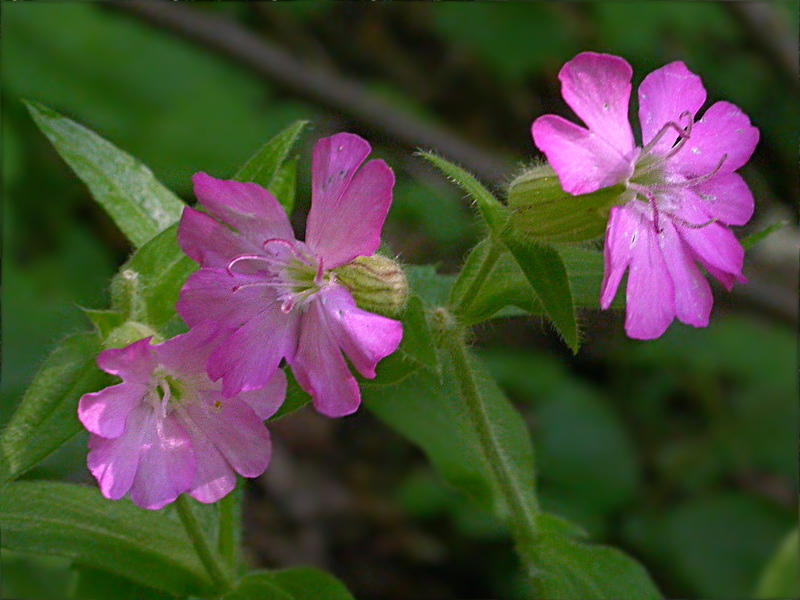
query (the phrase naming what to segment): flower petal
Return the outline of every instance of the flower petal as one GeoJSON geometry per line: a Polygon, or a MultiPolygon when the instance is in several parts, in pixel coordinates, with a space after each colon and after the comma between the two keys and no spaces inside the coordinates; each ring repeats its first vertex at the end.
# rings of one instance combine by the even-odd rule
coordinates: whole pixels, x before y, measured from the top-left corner
{"type": "Polygon", "coordinates": [[[662,335],[675,316],[675,292],[673,283],[665,262],[654,227],[643,223],[637,230],[631,244],[631,255],[626,294],[626,316],[625,329],[628,336],[635,339],[654,339],[662,335]]]}
{"type": "Polygon", "coordinates": [[[88,446],[87,466],[97,481],[104,497],[114,500],[122,498],[131,489],[139,462],[142,443],[152,410],[148,406],[140,405],[129,416],[125,433],[114,439],[104,438],[94,434],[90,436],[88,446]]]}
{"type": "Polygon", "coordinates": [[[337,343],[336,337],[332,331],[327,318],[327,312],[320,300],[316,299],[310,303],[302,319],[297,353],[289,362],[300,386],[311,395],[315,408],[321,413],[330,417],[341,417],[355,412],[360,404],[360,392],[356,381],[350,372],[337,343]]]}
{"type": "Polygon", "coordinates": [[[78,414],[79,419],[86,429],[92,433],[107,438],[116,438],[123,434],[129,413],[142,403],[148,392],[148,387],[140,383],[122,383],[104,389],[95,393],[84,394],[79,401],[78,414]]]}
{"type": "Polygon", "coordinates": [[[276,293],[264,285],[247,285],[253,283],[257,283],[257,279],[238,274],[232,276],[225,269],[207,269],[203,268],[189,276],[181,291],[176,307],[177,312],[190,328],[204,321],[211,321],[223,328],[238,327],[251,319],[258,314],[269,304],[275,301],[276,293]]]}
{"type": "Polygon", "coordinates": [[[632,69],[624,59],[616,56],[591,52],[585,52],[578,55],[563,66],[559,74],[564,99],[573,110],[583,121],[591,132],[600,137],[621,155],[627,155],[635,147],[628,115],[631,86],[632,69]]]}
{"type": "MultiPolygon", "coordinates": [[[[680,236],[689,247],[695,259],[730,292],[735,281],[746,283],[746,279],[741,273],[744,257],[744,251],[732,232],[726,227],[718,223],[712,223],[700,228],[678,227],[678,232],[680,236]]],[[[699,209],[691,203],[685,203],[678,216],[691,223],[698,222],[698,215],[699,209]]]]}
{"type": "MultiPolygon", "coordinates": [[[[705,102],[706,92],[699,77],[690,71],[683,62],[677,61],[668,64],[652,72],[645,77],[638,90],[639,104],[639,118],[641,123],[643,143],[647,145],[668,122],[673,122],[681,126],[686,126],[686,120],[681,121],[680,115],[688,110],[692,119],[705,102]]],[[[674,129],[670,128],[654,148],[656,154],[664,154],[671,148],[679,136],[674,129]]]]}
{"type": "Polygon", "coordinates": [[[745,225],[750,219],[754,211],[754,198],[748,186],[741,176],[735,173],[722,173],[692,189],[703,213],[727,225],[745,225]]]}
{"type": "Polygon", "coordinates": [[[608,309],[614,299],[620,282],[631,260],[631,250],[636,238],[638,228],[642,226],[641,218],[630,209],[623,206],[621,207],[613,207],[610,212],[610,216],[607,227],[604,248],[604,276],[601,288],[600,304],[602,309],[608,309]]]}
{"type": "Polygon", "coordinates": [[[688,178],[703,176],[712,172],[720,166],[719,173],[731,173],[745,164],[752,154],[759,140],[759,130],[751,125],[748,116],[734,105],[727,102],[717,102],[706,111],[700,120],[695,123],[690,137],[683,149],[668,161],[668,166],[688,178]]]}
{"type": "Polygon", "coordinates": [[[237,398],[247,403],[262,422],[276,413],[285,400],[287,388],[287,379],[283,370],[279,368],[268,382],[265,387],[258,390],[249,391],[240,393],[237,398]]]}
{"type": "Polygon", "coordinates": [[[658,237],[659,245],[663,257],[673,283],[676,315],[683,323],[697,327],[704,327],[708,325],[713,299],[710,287],[706,279],[697,267],[691,255],[678,234],[675,226],[670,219],[666,218],[659,221],[663,231],[658,237]]]}
{"type": "Polygon", "coordinates": [[[573,195],[585,194],[625,181],[633,174],[634,166],[633,160],[625,157],[602,138],[590,131],[555,115],[546,115],[533,122],[532,133],[535,144],[545,155],[555,171],[564,190],[573,195]]]}
{"type": "Polygon", "coordinates": [[[358,256],[369,256],[376,252],[380,244],[380,234],[391,204],[394,179],[393,171],[381,160],[370,161],[354,174],[355,170],[369,151],[369,144],[352,134],[341,134],[319,141],[314,153],[313,194],[312,206],[308,216],[306,243],[317,254],[322,257],[325,268],[330,269],[346,264],[358,256]]]}
{"type": "Polygon", "coordinates": [[[197,173],[192,178],[195,194],[201,204],[216,218],[235,229],[259,248],[267,239],[276,238],[294,240],[294,235],[286,213],[271,193],[255,183],[244,183],[233,181],[216,179],[204,173],[197,173]]]}
{"type": "MultiPolygon", "coordinates": [[[[265,471],[269,462],[271,447],[269,432],[255,413],[246,403],[236,398],[225,399],[219,393],[207,392],[200,401],[187,405],[183,410],[182,420],[191,431],[193,443],[197,447],[195,441],[202,438],[215,447],[235,471],[246,477],[257,477],[265,471]]],[[[201,462],[204,456],[200,453],[198,458],[201,462]]]]}
{"type": "Polygon", "coordinates": [[[275,302],[237,330],[214,350],[208,362],[208,372],[212,380],[223,379],[223,394],[228,398],[242,392],[259,389],[265,386],[273,376],[282,358],[291,359],[297,343],[298,311],[294,310],[287,314],[282,312],[279,303],[275,302]]]}
{"type": "Polygon", "coordinates": [[[156,366],[156,357],[150,345],[151,338],[149,337],[137,341],[123,348],[118,349],[114,348],[102,351],[98,356],[96,361],[100,369],[112,375],[116,375],[126,382],[146,384],[156,366]]]}
{"type": "Polygon", "coordinates": [[[172,502],[182,493],[186,492],[194,478],[196,467],[196,458],[188,434],[173,416],[161,418],[153,411],[151,411],[143,426],[144,431],[138,468],[130,492],[130,499],[138,506],[146,509],[157,510],[172,502]]]}
{"type": "Polygon", "coordinates": [[[159,363],[173,373],[177,374],[182,379],[187,379],[193,382],[210,383],[206,371],[206,363],[211,353],[221,339],[221,333],[226,333],[207,320],[187,332],[176,336],[154,347],[159,363]]]}
{"type": "Polygon", "coordinates": [[[177,237],[180,246],[186,255],[202,267],[214,267],[224,269],[236,256],[255,254],[261,251],[259,247],[247,239],[238,235],[208,215],[188,207],[183,210],[178,230],[177,237]]]}
{"type": "Polygon", "coordinates": [[[402,324],[398,321],[358,309],[351,295],[345,288],[338,286],[331,286],[319,294],[323,307],[327,314],[326,319],[338,344],[362,376],[369,378],[375,378],[375,367],[380,360],[394,352],[399,345],[403,334],[402,324]]]}

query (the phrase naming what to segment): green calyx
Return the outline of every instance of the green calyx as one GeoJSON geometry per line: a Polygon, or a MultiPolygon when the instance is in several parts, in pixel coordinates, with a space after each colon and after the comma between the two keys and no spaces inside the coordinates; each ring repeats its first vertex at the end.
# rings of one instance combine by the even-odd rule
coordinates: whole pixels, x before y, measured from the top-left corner
{"type": "Polygon", "coordinates": [[[407,279],[401,267],[395,262],[387,257],[376,254],[368,257],[359,257],[350,263],[334,270],[336,280],[350,291],[358,307],[364,310],[391,317],[399,315],[404,309],[409,293],[409,287],[407,279]]]}
{"type": "Polygon", "coordinates": [[[122,348],[142,339],[149,337],[153,338],[153,343],[158,343],[162,340],[152,328],[142,323],[135,321],[128,321],[112,330],[105,339],[103,344],[106,349],[113,348],[122,348]]]}
{"type": "Polygon", "coordinates": [[[579,242],[598,238],[604,234],[611,207],[622,202],[625,189],[624,185],[617,185],[588,194],[574,196],[563,190],[556,174],[549,165],[542,165],[529,170],[513,181],[509,187],[508,204],[511,211],[510,223],[512,234],[523,239],[550,243],[579,242]]]}

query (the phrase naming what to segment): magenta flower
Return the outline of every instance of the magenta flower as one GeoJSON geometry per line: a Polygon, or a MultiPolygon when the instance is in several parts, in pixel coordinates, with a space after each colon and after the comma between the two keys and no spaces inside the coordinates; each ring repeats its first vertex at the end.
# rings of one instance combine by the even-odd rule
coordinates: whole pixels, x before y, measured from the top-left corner
{"type": "Polygon", "coordinates": [[[661,336],[674,318],[699,328],[707,325],[713,301],[710,288],[697,263],[729,290],[735,281],[746,282],[741,273],[744,252],[727,225],[744,225],[753,214],[753,196],[743,179],[734,172],[748,161],[760,136],[743,111],[728,102],[716,102],[695,122],[695,116],[707,98],[699,77],[690,72],[682,62],[673,62],[649,74],[639,87],[639,115],[644,146],[636,148],[628,117],[632,70],[627,61],[615,56],[585,52],[566,63],[559,74],[564,99],[588,127],[581,127],[553,114],[538,118],[532,126],[533,139],[555,170],[564,189],[575,196],[617,184],[627,186],[619,205],[612,208],[605,239],[605,271],[601,294],[601,308],[609,308],[624,273],[628,268],[626,331],[631,338],[652,339],[661,336]]]}
{"type": "Polygon", "coordinates": [[[85,428],[90,431],[88,466],[106,498],[117,500],[129,493],[132,501],[141,508],[158,509],[172,502],[184,491],[203,503],[214,503],[234,489],[237,473],[246,477],[258,477],[267,467],[271,451],[270,437],[262,422],[276,411],[286,395],[286,380],[282,371],[277,371],[263,389],[227,398],[220,393],[220,385],[211,381],[204,370],[208,356],[214,345],[214,327],[206,325],[157,345],[150,345],[150,338],[143,339],[121,349],[104,350],[96,359],[100,368],[123,379],[121,383],[81,397],[77,414],[85,428]]]}
{"type": "Polygon", "coordinates": [[[301,387],[311,395],[316,409],[327,416],[342,416],[354,412],[360,404],[360,391],[342,353],[364,377],[373,378],[378,361],[395,351],[403,335],[400,322],[358,309],[349,291],[338,282],[334,270],[360,256],[374,255],[380,244],[380,233],[392,200],[393,173],[382,160],[372,160],[361,166],[372,148],[357,135],[343,133],[319,140],[313,151],[312,178],[312,200],[305,243],[296,240],[285,212],[271,193],[255,184],[218,180],[200,172],[193,177],[195,194],[209,215],[187,207],[182,216],[178,236],[182,249],[203,268],[191,276],[181,292],[176,310],[191,328],[208,320],[232,331],[209,357],[208,372],[213,380],[221,379],[225,396],[264,387],[285,357],[301,387]]]}

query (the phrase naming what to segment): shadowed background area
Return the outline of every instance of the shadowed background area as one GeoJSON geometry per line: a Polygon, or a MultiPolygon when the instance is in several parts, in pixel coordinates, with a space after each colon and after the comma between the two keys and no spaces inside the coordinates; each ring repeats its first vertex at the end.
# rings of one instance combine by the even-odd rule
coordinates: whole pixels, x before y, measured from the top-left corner
{"type": "MultiPolygon", "coordinates": [[[[481,233],[460,193],[411,153],[417,148],[436,149],[497,189],[538,156],[530,136],[530,122],[543,113],[568,114],[556,81],[561,65],[583,49],[619,54],[633,65],[635,86],[649,71],[678,59],[703,78],[711,102],[725,99],[741,107],[761,130],[761,143],[743,173],[757,199],[753,222],[736,232],[740,237],[783,219],[790,223],[749,252],[744,271],[750,282],[727,295],[718,285],[711,327],[700,331],[675,323],[662,339],[646,344],[625,339],[622,314],[584,312],[585,346],[575,358],[543,323],[518,319],[496,320],[476,332],[475,341],[499,381],[526,417],[537,450],[543,507],[582,523],[595,540],[618,545],[642,560],[669,598],[750,598],[762,568],[797,519],[796,382],[798,138],[797,3],[315,3],[173,4],[28,3],[3,5],[3,342],[1,424],[7,420],[41,360],[59,339],[88,325],[77,306],[105,307],[109,280],[131,249],[121,234],[34,126],[20,99],[35,99],[84,124],[148,164],[163,182],[192,203],[190,177],[196,170],[227,178],[266,140],[298,117],[314,122],[301,154],[295,224],[302,228],[309,201],[309,152],[315,138],[345,129],[366,137],[395,170],[398,185],[384,237],[406,263],[434,263],[452,273],[481,233]]],[[[503,528],[441,482],[421,454],[366,412],[333,422],[306,409],[272,426],[276,452],[269,470],[246,488],[245,539],[252,564],[270,567],[312,564],[331,570],[360,598],[380,600],[531,597],[519,570],[503,528]]],[[[70,577],[69,563],[3,552],[3,597],[55,599],[70,577]]],[[[81,436],[27,476],[87,481],[85,438],[81,436]]]]}

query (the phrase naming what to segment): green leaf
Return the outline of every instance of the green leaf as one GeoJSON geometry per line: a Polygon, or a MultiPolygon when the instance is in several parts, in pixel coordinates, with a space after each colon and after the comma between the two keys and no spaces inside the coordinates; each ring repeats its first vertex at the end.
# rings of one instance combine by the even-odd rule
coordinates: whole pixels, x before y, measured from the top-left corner
{"type": "Polygon", "coordinates": [[[163,511],[148,511],[137,508],[126,500],[112,502],[102,497],[97,489],[62,483],[41,481],[31,482],[11,482],[0,497],[0,527],[3,531],[3,546],[13,550],[67,557],[138,583],[177,595],[211,595],[213,588],[183,529],[163,511]]]}
{"type": "MultiPolygon", "coordinates": [[[[537,568],[535,583],[539,597],[545,600],[642,600],[661,600],[664,596],[659,591],[643,567],[635,560],[619,550],[607,546],[589,545],[576,540],[570,536],[549,531],[530,552],[537,568]]],[[[540,515],[541,520],[549,515],[540,515]]]]}
{"type": "Polygon", "coordinates": [[[343,584],[331,575],[321,570],[309,567],[300,567],[278,571],[261,571],[248,574],[243,578],[234,591],[230,592],[224,596],[224,600],[354,600],[352,596],[343,584]]]}
{"type": "Polygon", "coordinates": [[[762,573],[755,594],[757,598],[765,600],[779,598],[787,599],[800,597],[800,569],[798,555],[798,546],[800,542],[798,538],[798,530],[796,527],[784,540],[762,573]]]}
{"type": "Polygon", "coordinates": [[[139,247],[175,222],[180,218],[184,203],[158,181],[147,167],[90,130],[36,102],[28,102],[27,106],[34,120],[62,157],[88,187],[96,201],[100,203],[121,230],[134,246],[139,247]]]}
{"type": "Polygon", "coordinates": [[[0,436],[0,485],[18,477],[45,459],[80,431],[81,426],[77,418],[77,404],[81,395],[98,390],[108,383],[108,376],[98,369],[95,364],[96,357],[101,348],[98,336],[94,333],[83,333],[68,338],[50,354],[28,388],[19,406],[0,436]]]}
{"type": "Polygon", "coordinates": [[[77,579],[71,597],[77,600],[89,599],[94,600],[171,600],[175,597],[165,592],[133,582],[126,578],[115,575],[106,571],[86,566],[79,566],[75,568],[77,579]]]}
{"type": "Polygon", "coordinates": [[[268,421],[274,421],[300,409],[311,401],[311,397],[300,387],[293,375],[290,368],[284,368],[287,379],[287,391],[285,400],[278,410],[268,421]]]}
{"type": "Polygon", "coordinates": [[[426,159],[445,175],[449,179],[463,190],[478,206],[490,229],[498,234],[505,224],[507,219],[508,211],[493,195],[470,174],[461,168],[435,154],[427,152],[420,152],[419,155],[426,159]]]}
{"type": "Polygon", "coordinates": [[[579,334],[571,288],[564,262],[555,247],[536,244],[528,244],[519,241],[510,236],[505,236],[504,242],[527,278],[533,292],[541,304],[545,313],[570,349],[576,354],[580,345],[579,334]]]}
{"type": "Polygon", "coordinates": [[[444,306],[446,302],[451,289],[456,279],[455,275],[445,275],[437,273],[435,267],[431,265],[411,265],[405,268],[406,274],[411,288],[422,300],[425,305],[429,307],[444,306]]]}
{"type": "MultiPolygon", "coordinates": [[[[198,266],[181,251],[176,238],[178,228],[177,224],[159,234],[133,254],[120,270],[121,274],[128,271],[136,274],[136,293],[141,301],[144,311],[144,315],[131,315],[134,319],[143,321],[157,329],[164,327],[175,315],[175,306],[181,288],[190,274],[197,270],[198,266]]],[[[115,307],[131,305],[130,300],[123,297],[119,291],[122,287],[112,283],[112,302],[115,307]]]]}
{"type": "Polygon", "coordinates": [[[752,234],[740,240],[740,243],[745,250],[752,248],[756,244],[762,241],[770,235],[786,226],[789,222],[784,220],[773,224],[758,232],[752,234]]]}
{"type": "MultiPolygon", "coordinates": [[[[508,508],[482,452],[478,434],[465,412],[456,394],[457,384],[450,368],[445,368],[442,380],[429,370],[419,370],[396,385],[378,388],[364,388],[363,395],[367,408],[379,418],[423,450],[443,478],[449,483],[469,496],[480,508],[504,520],[508,513],[508,508]]],[[[497,386],[481,363],[475,358],[474,365],[479,389],[485,400],[489,418],[502,453],[513,471],[512,481],[535,513],[535,484],[533,451],[526,427],[520,415],[497,386]]]]}
{"type": "Polygon", "coordinates": [[[236,174],[233,179],[242,182],[253,182],[267,189],[274,194],[284,208],[287,214],[291,214],[294,202],[294,178],[296,170],[296,162],[287,158],[304,128],[308,125],[308,121],[297,121],[274,137],[260,148],[236,174]]]}

